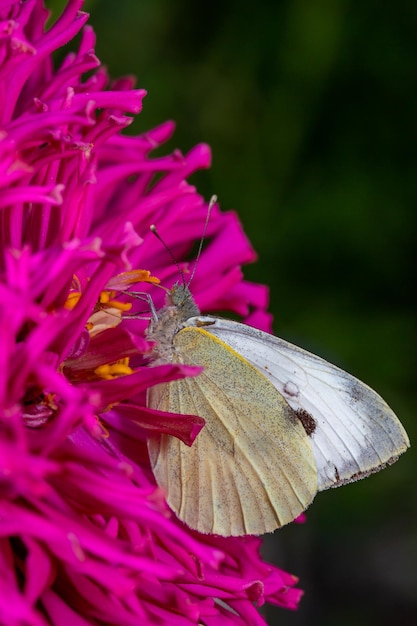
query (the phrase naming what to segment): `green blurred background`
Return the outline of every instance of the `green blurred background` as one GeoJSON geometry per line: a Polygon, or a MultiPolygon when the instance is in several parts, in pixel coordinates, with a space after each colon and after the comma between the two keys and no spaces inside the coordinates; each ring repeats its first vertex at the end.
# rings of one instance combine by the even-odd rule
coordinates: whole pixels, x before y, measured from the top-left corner
{"type": "MultiPolygon", "coordinates": [[[[137,133],[171,118],[179,124],[172,146],[186,151],[201,140],[213,146],[213,168],[193,178],[206,199],[216,192],[224,209],[236,208],[259,255],[259,263],[246,269],[247,278],[269,284],[276,333],[340,365],[378,390],[398,413],[412,440],[416,441],[416,306],[415,255],[417,180],[417,3],[401,0],[394,2],[331,0],[262,1],[247,4],[234,0],[199,2],[188,0],[97,0],[84,3],[98,36],[97,53],[113,77],[135,73],[139,85],[149,91],[143,111],[134,128],[137,133]]],[[[319,495],[308,512],[308,524],[288,526],[265,540],[265,557],[299,576],[306,594],[297,613],[267,608],[266,613],[270,626],[415,626],[417,622],[417,504],[415,478],[416,455],[412,448],[396,465],[365,481],[319,495]]],[[[64,1],[46,2],[59,10],[64,1]]]]}

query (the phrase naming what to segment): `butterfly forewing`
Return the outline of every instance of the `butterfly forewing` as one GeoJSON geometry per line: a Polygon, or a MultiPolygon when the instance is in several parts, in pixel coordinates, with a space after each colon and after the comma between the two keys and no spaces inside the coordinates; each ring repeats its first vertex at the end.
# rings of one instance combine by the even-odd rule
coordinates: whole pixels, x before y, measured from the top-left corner
{"type": "Polygon", "coordinates": [[[290,405],[309,426],[311,441],[318,473],[318,491],[352,481],[379,470],[386,464],[394,461],[409,445],[407,434],[392,410],[377,393],[354,377],[320,358],[285,341],[248,326],[233,321],[207,317],[190,319],[188,323],[192,324],[206,320],[211,333],[218,337],[244,357],[270,380],[275,388],[284,396],[290,405]]]}
{"type": "Polygon", "coordinates": [[[186,524],[202,532],[226,535],[260,534],[271,531],[291,521],[307,508],[317,491],[316,465],[310,441],[302,424],[287,402],[266,377],[231,348],[205,330],[190,326],[174,335],[173,361],[204,366],[204,370],[197,378],[189,378],[154,387],[149,390],[148,405],[152,408],[175,413],[200,415],[207,423],[190,448],[175,438],[167,435],[151,439],[148,444],[153,471],[159,484],[165,488],[169,505],[186,524]]]}

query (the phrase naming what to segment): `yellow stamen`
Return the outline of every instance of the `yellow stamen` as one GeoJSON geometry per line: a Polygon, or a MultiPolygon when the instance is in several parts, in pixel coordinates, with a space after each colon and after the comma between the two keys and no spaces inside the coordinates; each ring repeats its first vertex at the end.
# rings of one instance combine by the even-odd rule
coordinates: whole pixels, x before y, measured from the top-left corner
{"type": "Polygon", "coordinates": [[[105,364],[98,367],[94,370],[97,376],[106,380],[110,380],[121,376],[128,375],[132,374],[134,370],[129,366],[129,358],[127,357],[125,358],[110,364],[105,364]]]}
{"type": "Polygon", "coordinates": [[[114,292],[106,291],[108,290],[104,290],[100,292],[99,300],[100,304],[106,304],[111,300],[109,299],[115,295],[114,292]]]}
{"type": "Polygon", "coordinates": [[[72,291],[72,292],[68,294],[66,301],[64,305],[64,308],[68,310],[72,310],[80,300],[82,293],[79,291],[72,291]]]}
{"type": "Polygon", "coordinates": [[[117,293],[113,291],[103,290],[100,294],[99,299],[99,303],[108,307],[118,309],[122,311],[128,311],[132,308],[132,304],[123,302],[113,298],[117,293]]]}
{"type": "Polygon", "coordinates": [[[129,311],[132,307],[132,303],[127,303],[121,302],[117,300],[109,300],[108,302],[108,306],[114,308],[115,308],[123,312],[129,311]]]}

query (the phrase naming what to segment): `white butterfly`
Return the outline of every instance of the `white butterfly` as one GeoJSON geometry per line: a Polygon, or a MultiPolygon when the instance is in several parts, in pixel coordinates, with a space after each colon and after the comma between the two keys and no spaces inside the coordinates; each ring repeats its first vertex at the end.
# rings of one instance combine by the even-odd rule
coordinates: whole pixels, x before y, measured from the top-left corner
{"type": "Polygon", "coordinates": [[[201,532],[230,536],[270,532],[294,519],[309,506],[317,492],[362,478],[394,462],[409,446],[408,435],[393,412],[379,395],[362,382],[326,361],[283,340],[241,323],[216,317],[200,315],[187,286],[177,284],[170,292],[170,304],[159,311],[148,332],[148,337],[156,342],[155,351],[160,361],[204,366],[204,371],[198,376],[155,386],[148,393],[148,407],[183,414],[195,414],[204,418],[207,422],[190,448],[169,434],[149,439],[148,446],[152,466],[158,484],[165,489],[169,506],[188,526],[201,532]]]}

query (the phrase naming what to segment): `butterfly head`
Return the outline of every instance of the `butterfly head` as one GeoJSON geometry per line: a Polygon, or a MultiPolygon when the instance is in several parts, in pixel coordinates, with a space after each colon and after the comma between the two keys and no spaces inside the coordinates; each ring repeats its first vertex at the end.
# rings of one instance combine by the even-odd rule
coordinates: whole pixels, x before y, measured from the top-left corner
{"type": "Polygon", "coordinates": [[[187,285],[176,282],[170,290],[167,290],[167,301],[166,306],[156,312],[156,319],[151,321],[147,333],[148,339],[155,342],[154,353],[158,359],[169,361],[172,355],[173,347],[173,339],[176,333],[184,327],[186,320],[199,314],[200,312],[187,285]]]}
{"type": "Polygon", "coordinates": [[[172,288],[168,292],[167,301],[168,299],[168,306],[170,305],[176,308],[179,321],[185,321],[191,317],[198,315],[200,312],[195,302],[187,284],[175,283],[172,288]]]}

